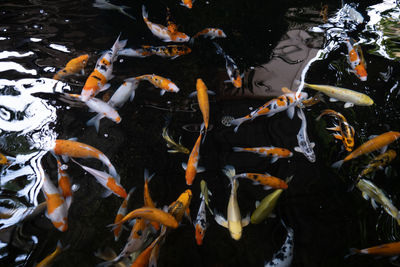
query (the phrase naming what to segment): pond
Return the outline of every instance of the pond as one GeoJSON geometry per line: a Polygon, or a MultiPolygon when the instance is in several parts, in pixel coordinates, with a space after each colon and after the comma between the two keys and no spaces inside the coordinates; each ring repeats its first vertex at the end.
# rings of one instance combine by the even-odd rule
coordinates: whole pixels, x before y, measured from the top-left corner
{"type": "MultiPolygon", "coordinates": [[[[354,129],[354,149],[377,136],[390,131],[400,131],[399,60],[399,7],[396,1],[281,1],[278,6],[270,1],[194,1],[191,10],[177,0],[155,1],[109,1],[95,0],[65,1],[34,0],[6,1],[1,2],[0,45],[0,152],[9,162],[0,166],[0,266],[34,266],[55,250],[59,241],[65,249],[54,259],[54,266],[95,266],[105,261],[98,256],[107,248],[119,254],[126,244],[132,224],[126,223],[119,240],[115,242],[111,226],[123,199],[105,189],[89,172],[67,157],[58,157],[71,180],[72,201],[68,211],[68,230],[59,231],[47,216],[43,187],[48,179],[57,186],[58,170],[55,145],[57,141],[70,139],[93,147],[104,153],[114,167],[126,192],[135,188],[128,203],[128,212],[143,207],[144,171],[155,174],[148,185],[151,197],[159,210],[168,207],[187,189],[191,189],[190,216],[184,216],[177,229],[169,229],[159,250],[157,266],[259,266],[283,259],[277,266],[389,266],[397,259],[368,255],[350,255],[353,248],[363,249],[400,240],[399,225],[379,201],[373,204],[364,199],[356,183],[358,176],[379,151],[374,151],[345,162],[339,169],[331,166],[350,154],[332,130],[340,121],[331,116],[318,117],[326,108],[340,112],[354,129]],[[272,215],[256,224],[246,222],[260,201],[274,191],[245,178],[238,178],[237,201],[244,226],[240,240],[232,239],[229,230],[217,223],[210,211],[227,219],[232,187],[224,171],[227,165],[233,166],[237,174],[247,173],[268,174],[283,180],[292,177],[278,199],[272,215]],[[111,86],[95,95],[98,102],[84,102],[69,95],[80,93],[97,62],[118,39],[127,41],[124,48],[144,52],[141,58],[121,53],[112,64],[112,76],[107,83],[111,86]],[[111,106],[105,104],[125,80],[147,74],[154,74],[169,79],[179,88],[179,92],[165,92],[149,82],[149,76],[142,78],[134,91],[134,98],[117,108],[121,122],[102,118],[98,129],[86,123],[96,115],[94,108],[106,113],[111,106]],[[300,92],[323,99],[311,106],[299,101],[272,116],[256,115],[257,108],[285,93],[298,97],[300,92]],[[350,105],[312,89],[308,84],[341,87],[365,94],[374,101],[373,105],[350,105]],[[162,133],[191,151],[199,139],[198,171],[192,184],[187,184],[182,163],[189,163],[189,154],[172,152],[162,133]],[[210,191],[210,210],[206,209],[207,229],[201,246],[196,244],[194,223],[202,200],[200,196],[202,179],[210,191]],[[187,43],[164,42],[152,33],[143,19],[143,6],[150,22],[169,26],[192,37],[187,43]],[[204,118],[197,98],[189,96],[196,88],[196,80],[200,78],[209,89],[209,127],[198,140],[204,118]],[[239,152],[239,148],[272,147],[289,149],[293,156],[273,159],[253,153],[239,152]],[[83,70],[56,80],[52,77],[72,59],[85,54],[89,57],[83,70]],[[367,78],[357,76],[349,63],[348,40],[365,59],[367,78]],[[154,46],[187,45],[190,52],[172,59],[154,55],[154,46]],[[195,35],[205,28],[219,28],[226,34],[225,38],[195,35]],[[242,86],[234,87],[226,69],[233,67],[233,73],[241,74],[242,86]],[[252,113],[235,131],[234,120],[252,113]],[[300,144],[316,157],[314,161],[298,149],[300,144]],[[102,2],[108,9],[98,7],[102,2]]],[[[400,207],[399,159],[395,157],[383,167],[362,178],[375,184],[395,207],[400,207]]],[[[70,157],[83,165],[107,173],[113,171],[95,158],[70,157]]],[[[118,266],[129,266],[139,253],[134,253],[118,266]]],[[[154,228],[141,251],[159,235],[154,228]]],[[[399,142],[394,140],[388,147],[399,153],[399,142]]],[[[278,105],[267,107],[276,110],[278,105]]]]}

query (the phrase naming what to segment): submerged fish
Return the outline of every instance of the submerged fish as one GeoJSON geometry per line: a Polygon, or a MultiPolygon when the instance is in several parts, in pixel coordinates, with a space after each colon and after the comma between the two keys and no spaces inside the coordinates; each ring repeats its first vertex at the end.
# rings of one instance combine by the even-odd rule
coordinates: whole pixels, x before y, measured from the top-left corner
{"type": "Polygon", "coordinates": [[[223,30],[216,28],[205,28],[197,33],[192,37],[191,41],[192,43],[194,39],[200,37],[198,36],[209,37],[212,41],[212,39],[217,38],[226,38],[226,34],[223,31],[223,30]]]}
{"type": "Polygon", "coordinates": [[[128,6],[121,6],[115,5],[106,0],[95,0],[94,4],[93,2],[93,7],[97,7],[97,8],[109,10],[115,10],[119,11],[122,14],[134,20],[136,20],[137,19],[133,16],[127,13],[125,10],[131,8],[128,6]]]}
{"type": "Polygon", "coordinates": [[[70,75],[75,74],[81,71],[83,74],[83,71],[88,61],[89,56],[88,54],[84,54],[84,55],[79,56],[70,60],[63,69],[62,69],[56,73],[53,77],[53,79],[58,80],[65,77],[70,75]]]}
{"type": "Polygon", "coordinates": [[[170,153],[180,153],[189,154],[190,152],[191,151],[182,145],[180,139],[178,144],[169,136],[168,132],[167,127],[164,127],[162,132],[162,136],[166,142],[167,143],[167,147],[171,149],[167,151],[170,153]]]}
{"type": "Polygon", "coordinates": [[[242,76],[240,73],[240,71],[237,66],[233,59],[223,51],[223,50],[217,43],[213,42],[216,48],[216,53],[223,56],[226,62],[226,68],[229,79],[230,79],[229,82],[233,82],[232,83],[235,88],[241,88],[242,86],[242,76]]]}
{"type": "Polygon", "coordinates": [[[359,254],[381,255],[384,256],[392,256],[396,255],[396,256],[400,254],[400,242],[390,242],[392,243],[388,243],[376,246],[363,249],[351,249],[350,255],[359,254]]]}
{"type": "Polygon", "coordinates": [[[156,87],[163,90],[160,91],[161,96],[162,94],[163,96],[166,91],[175,93],[179,92],[179,88],[170,80],[166,78],[153,74],[149,74],[145,75],[142,75],[135,78],[140,81],[142,80],[146,80],[153,84],[156,87]]]}
{"type": "Polygon", "coordinates": [[[48,267],[53,265],[53,263],[57,256],[58,256],[70,246],[63,247],[63,246],[59,240],[57,243],[56,249],[51,253],[51,254],[47,256],[41,261],[37,264],[36,263],[35,267],[48,267]]]}
{"type": "Polygon", "coordinates": [[[200,172],[204,171],[204,168],[198,167],[198,163],[200,158],[200,148],[202,136],[201,132],[199,136],[195,143],[189,156],[188,163],[182,163],[182,166],[185,170],[185,177],[187,185],[192,185],[193,182],[197,173],[200,172]]]}
{"type": "Polygon", "coordinates": [[[146,219],[151,221],[155,221],[168,227],[175,228],[179,227],[178,226],[178,222],[177,221],[173,216],[166,212],[162,210],[156,208],[148,207],[142,207],[144,208],[139,208],[134,210],[129,213],[121,220],[116,224],[110,226],[115,226],[138,217],[146,219]]]}
{"type": "Polygon", "coordinates": [[[208,190],[207,183],[203,180],[201,180],[200,185],[201,191],[201,195],[204,197],[205,203],[209,210],[212,215],[214,215],[214,214],[209,205],[209,196],[213,194],[208,190]]]}
{"type": "Polygon", "coordinates": [[[207,223],[206,210],[205,206],[206,206],[205,198],[202,194],[200,195],[201,201],[200,206],[195,220],[193,224],[194,224],[195,230],[195,237],[197,245],[202,245],[206,230],[208,225],[207,223]]]}
{"type": "Polygon", "coordinates": [[[348,56],[347,58],[350,65],[352,69],[352,71],[361,81],[365,81],[367,80],[367,76],[366,65],[361,48],[359,45],[354,45],[355,41],[352,39],[346,39],[345,42],[346,45],[348,50],[348,56]]]}
{"type": "Polygon", "coordinates": [[[172,215],[176,220],[179,224],[181,222],[184,215],[186,215],[189,220],[191,221],[189,207],[191,202],[192,196],[192,191],[189,189],[187,189],[179,196],[177,200],[170,204],[168,208],[168,213],[172,215]]]}
{"type": "Polygon", "coordinates": [[[193,2],[195,1],[189,0],[181,0],[181,1],[180,5],[184,6],[190,9],[193,7],[193,2]]]}
{"type": "Polygon", "coordinates": [[[66,202],[66,203],[68,210],[72,202],[72,194],[70,178],[66,171],[66,165],[63,165],[59,159],[57,159],[58,179],[58,187],[64,198],[66,202]]]}
{"type": "Polygon", "coordinates": [[[304,155],[309,161],[313,163],[316,161],[316,157],[314,152],[313,149],[315,145],[315,143],[310,141],[308,137],[307,130],[307,121],[304,113],[302,109],[299,109],[297,113],[298,117],[301,119],[302,123],[301,122],[301,127],[297,135],[298,144],[299,145],[293,148],[297,152],[304,154],[304,155]]]}
{"type": "MultiPolygon", "coordinates": [[[[124,199],[120,207],[117,212],[117,214],[114,221],[114,224],[118,223],[126,214],[128,210],[128,204],[130,199],[132,195],[135,190],[135,187],[133,187],[128,193],[127,197],[124,199]]],[[[114,238],[116,242],[119,238],[122,232],[122,225],[119,227],[113,228],[114,238]]]]}
{"type": "Polygon", "coordinates": [[[232,178],[246,178],[252,180],[255,185],[259,185],[259,184],[263,185],[265,190],[267,190],[272,188],[279,189],[277,188],[286,189],[288,188],[288,186],[285,181],[282,180],[267,173],[266,174],[252,173],[243,173],[241,174],[237,174],[232,178]]]}
{"type": "Polygon", "coordinates": [[[272,258],[269,262],[264,262],[264,267],[290,267],[293,259],[294,239],[294,233],[293,229],[289,227],[284,224],[285,227],[287,231],[287,236],[280,250],[274,253],[273,257],[272,258]]]}
{"type": "Polygon", "coordinates": [[[398,154],[393,150],[391,149],[373,158],[359,175],[357,179],[359,179],[379,169],[383,169],[383,167],[390,163],[396,156],[398,154]]]}
{"type": "Polygon", "coordinates": [[[271,146],[272,147],[256,147],[250,148],[232,147],[233,151],[238,152],[250,152],[258,154],[261,156],[266,157],[271,157],[271,163],[273,163],[279,159],[280,158],[287,158],[292,156],[293,154],[292,152],[284,148],[280,148],[271,146]]]}

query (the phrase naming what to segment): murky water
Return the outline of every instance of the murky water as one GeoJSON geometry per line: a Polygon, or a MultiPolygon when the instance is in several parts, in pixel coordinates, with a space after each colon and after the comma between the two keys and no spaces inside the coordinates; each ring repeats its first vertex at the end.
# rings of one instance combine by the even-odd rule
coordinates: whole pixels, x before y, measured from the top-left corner
{"type": "MultiPolygon", "coordinates": [[[[24,0],[1,2],[0,45],[0,152],[7,156],[10,164],[2,166],[0,177],[0,266],[33,266],[54,250],[58,240],[68,248],[57,257],[55,266],[94,266],[102,261],[93,254],[100,249],[109,247],[119,253],[126,242],[127,230],[116,243],[108,225],[112,223],[122,200],[114,195],[104,198],[105,190],[87,173],[70,161],[65,163],[73,185],[73,201],[68,213],[68,231],[59,232],[44,214],[42,186],[45,172],[56,182],[57,164],[50,151],[56,139],[75,138],[102,151],[115,166],[126,190],[137,187],[128,209],[132,210],[143,205],[143,172],[145,168],[156,174],[150,184],[151,196],[160,208],[173,202],[187,188],[181,163],[189,160],[186,154],[170,153],[162,136],[163,128],[167,127],[171,136],[190,150],[194,145],[203,119],[196,99],[187,97],[195,88],[196,79],[201,78],[216,95],[210,97],[210,130],[200,149],[200,163],[207,171],[198,174],[192,186],[191,219],[195,219],[200,203],[200,180],[205,179],[212,194],[211,207],[225,217],[230,192],[229,181],[221,170],[227,164],[233,165],[238,173],[246,172],[269,173],[282,179],[294,175],[288,189],[283,192],[275,210],[276,217],[245,227],[240,241],[231,240],[228,230],[217,224],[209,212],[207,218],[209,224],[202,246],[196,246],[193,226],[185,217],[180,227],[170,232],[160,250],[158,266],[263,266],[285,242],[287,233],[280,220],[293,229],[294,244],[292,266],[387,266],[391,263],[387,257],[377,259],[368,255],[356,255],[345,258],[351,248],[364,248],[400,240],[399,225],[380,207],[374,209],[371,204],[363,199],[358,189],[349,190],[354,180],[372,156],[364,156],[345,164],[340,170],[331,168],[332,163],[344,158],[347,154],[341,141],[335,140],[325,128],[332,127],[333,121],[327,117],[315,120],[322,110],[329,108],[342,113],[355,130],[355,148],[367,141],[370,136],[390,131],[400,131],[398,20],[400,10],[395,1],[364,1],[360,4],[350,3],[345,8],[340,1],[328,1],[326,17],[320,14],[322,7],[320,2],[296,3],[283,2],[279,7],[272,7],[268,1],[232,1],[228,4],[196,0],[191,10],[181,6],[177,0],[159,3],[116,1],[112,3],[131,6],[126,10],[135,20],[115,10],[103,10],[92,6],[94,1],[66,1],[24,0]],[[179,93],[160,94],[149,82],[141,82],[132,102],[128,102],[118,110],[122,120],[119,125],[103,117],[98,133],[85,123],[95,115],[82,103],[62,101],[61,92],[79,93],[101,54],[112,46],[118,35],[128,40],[127,47],[138,48],[142,45],[166,45],[149,31],[141,16],[141,4],[146,5],[150,20],[166,26],[166,6],[180,30],[192,36],[205,27],[219,27],[229,36],[224,39],[214,39],[235,62],[243,75],[244,87],[238,90],[224,80],[228,80],[224,57],[216,54],[215,47],[209,39],[199,38],[191,45],[192,53],[171,60],[155,56],[144,58],[121,57],[115,62],[110,92],[114,92],[125,78],[154,73],[169,78],[180,87],[179,93]],[[272,97],[282,95],[281,86],[295,90],[302,88],[303,82],[339,86],[365,93],[374,100],[375,105],[344,108],[343,102],[324,101],[304,109],[308,137],[315,145],[316,163],[310,163],[303,154],[294,151],[301,122],[297,115],[290,119],[285,111],[271,117],[263,116],[242,124],[236,134],[230,126],[231,120],[247,115],[272,97]],[[361,45],[367,65],[368,79],[363,82],[348,70],[346,37],[352,37],[361,45]],[[275,162],[255,154],[233,152],[231,147],[253,147],[273,146],[291,149],[293,157],[275,162]],[[79,73],[58,81],[51,79],[69,60],[83,54],[90,55],[84,74],[79,73]]],[[[396,157],[387,170],[377,170],[372,181],[387,194],[397,208],[400,204],[398,169],[399,161],[396,157]]],[[[271,192],[240,178],[238,201],[242,217],[254,211],[255,203],[271,192]]],[[[106,171],[98,161],[83,158],[80,163],[106,171]]],[[[98,98],[106,100],[113,94],[107,91],[99,93],[98,98]]],[[[396,142],[389,146],[398,152],[400,145],[396,142]]],[[[303,88],[310,95],[316,95],[314,90],[303,88]]]]}

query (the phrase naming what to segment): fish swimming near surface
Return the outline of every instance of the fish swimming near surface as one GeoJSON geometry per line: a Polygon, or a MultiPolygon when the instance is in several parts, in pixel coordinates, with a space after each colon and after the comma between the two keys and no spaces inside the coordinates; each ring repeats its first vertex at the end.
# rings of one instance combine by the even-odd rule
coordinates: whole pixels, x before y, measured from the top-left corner
{"type": "Polygon", "coordinates": [[[175,83],[168,79],[154,74],[145,74],[147,75],[142,75],[135,78],[140,81],[145,80],[149,81],[151,83],[156,87],[160,89],[161,89],[160,94],[160,95],[164,95],[166,91],[167,92],[172,92],[176,93],[179,92],[179,88],[177,87],[175,83]]]}
{"type": "Polygon", "coordinates": [[[106,0],[95,0],[94,4],[93,2],[93,7],[97,7],[97,8],[109,10],[115,10],[119,11],[122,14],[134,20],[136,20],[136,18],[125,11],[125,9],[129,9],[131,7],[125,6],[121,6],[115,5],[106,0]]]}
{"type": "Polygon", "coordinates": [[[297,152],[304,154],[304,155],[309,161],[313,163],[316,161],[316,157],[314,152],[313,149],[315,145],[315,143],[310,141],[308,137],[307,130],[307,121],[304,113],[302,109],[299,109],[297,113],[298,116],[301,120],[302,121],[300,129],[297,135],[298,144],[299,145],[293,148],[297,152]]]}
{"type": "MultiPolygon", "coordinates": [[[[114,224],[118,223],[127,213],[128,209],[128,204],[130,199],[132,195],[135,190],[135,187],[133,187],[128,193],[127,197],[124,199],[120,207],[117,212],[117,214],[114,221],[114,224]]],[[[117,227],[113,229],[114,237],[114,238],[116,242],[119,238],[122,232],[122,224],[121,227],[117,227]]]]}
{"type": "Polygon", "coordinates": [[[334,138],[342,141],[345,148],[349,152],[353,150],[354,146],[354,139],[355,131],[353,127],[348,123],[346,119],[342,114],[331,109],[326,109],[322,111],[322,113],[315,120],[319,120],[322,116],[327,115],[331,116],[338,120],[338,124],[335,124],[334,127],[328,128],[326,129],[331,130],[336,132],[334,133],[333,134],[334,138]]]}
{"type": "Polygon", "coordinates": [[[185,42],[189,41],[190,37],[184,33],[176,31],[172,32],[170,30],[168,27],[158,24],[149,21],[148,16],[148,14],[144,5],[142,7],[142,13],[143,19],[146,24],[152,33],[163,41],[166,42],[185,42]]]}
{"type": "Polygon", "coordinates": [[[354,105],[363,106],[370,106],[374,104],[374,101],[367,95],[353,90],[327,85],[321,85],[305,83],[304,82],[304,86],[321,92],[331,97],[332,102],[337,100],[345,102],[344,108],[350,107],[354,105]]]}
{"type": "Polygon", "coordinates": [[[400,226],[400,215],[398,209],[392,204],[391,200],[387,197],[385,193],[374,184],[370,181],[363,179],[361,179],[357,182],[356,187],[362,192],[362,196],[367,200],[371,199],[371,203],[374,208],[378,207],[376,203],[377,203],[381,204],[386,212],[397,221],[397,222],[400,226]]]}
{"type": "Polygon", "coordinates": [[[235,147],[231,148],[236,152],[249,152],[258,154],[263,157],[271,157],[271,163],[277,162],[276,161],[280,158],[287,158],[292,156],[294,154],[289,150],[284,148],[280,148],[271,146],[269,147],[255,147],[249,148],[235,147]]]}
{"type": "Polygon", "coordinates": [[[343,163],[349,161],[358,157],[362,155],[367,154],[379,149],[385,149],[388,145],[397,140],[400,136],[400,132],[393,131],[389,131],[385,133],[384,133],[373,138],[364,143],[347,156],[342,160],[336,162],[331,166],[335,168],[340,168],[343,163]]]}
{"type": "Polygon", "coordinates": [[[246,226],[250,223],[250,215],[242,219],[240,212],[239,206],[237,200],[237,191],[239,184],[238,180],[234,178],[236,174],[234,167],[228,164],[223,170],[226,176],[230,179],[231,189],[227,210],[227,220],[222,215],[216,214],[215,217],[216,222],[222,226],[229,229],[231,237],[235,240],[240,240],[242,233],[242,228],[246,226]]]}
{"type": "Polygon", "coordinates": [[[249,120],[253,120],[259,116],[265,115],[269,117],[275,114],[286,110],[288,114],[289,118],[293,118],[295,107],[298,104],[303,100],[307,98],[307,93],[301,92],[297,98],[295,91],[294,93],[290,91],[282,95],[277,98],[270,100],[260,107],[256,109],[249,114],[244,117],[235,119],[230,122],[231,125],[237,126],[233,129],[236,133],[240,125],[244,122],[249,120]]]}
{"type": "MultiPolygon", "coordinates": [[[[100,104],[99,105],[100,101],[94,102],[98,108],[98,110],[93,110],[99,113],[91,119],[86,123],[89,126],[94,125],[98,133],[100,125],[100,120],[105,117],[109,118],[117,123],[119,123],[121,120],[118,113],[115,109],[118,109],[124,105],[128,100],[133,101],[135,95],[135,91],[139,85],[139,81],[134,78],[129,78],[124,81],[115,92],[111,97],[109,101],[105,104],[100,104]]],[[[87,101],[88,105],[90,107],[92,101],[87,101]]]]}
{"type": "Polygon", "coordinates": [[[77,164],[83,169],[95,177],[96,180],[106,189],[118,196],[125,199],[127,198],[127,194],[124,188],[123,187],[116,179],[106,172],[100,171],[83,165],[72,159],[72,161],[73,161],[77,164]]]}
{"type": "Polygon", "coordinates": [[[62,232],[65,232],[68,228],[68,210],[67,205],[64,198],[59,190],[55,186],[51,181],[47,174],[45,174],[43,179],[43,183],[42,190],[46,199],[47,207],[46,217],[48,217],[56,228],[62,232]]]}
{"type": "Polygon", "coordinates": [[[190,150],[185,147],[181,144],[181,138],[179,139],[179,143],[176,143],[171,137],[168,133],[167,127],[164,127],[162,132],[162,136],[165,141],[166,141],[168,149],[169,148],[171,149],[167,151],[170,153],[178,153],[189,154],[190,152],[190,150]]]}
{"type": "Polygon", "coordinates": [[[207,223],[205,198],[201,193],[200,195],[201,201],[199,209],[196,218],[194,222],[195,232],[195,237],[197,245],[202,245],[206,230],[208,225],[207,223]]]}
{"type": "Polygon", "coordinates": [[[216,53],[224,57],[224,58],[226,62],[226,68],[229,79],[227,82],[231,82],[235,88],[241,88],[242,86],[242,76],[239,69],[233,59],[223,51],[223,50],[217,43],[213,42],[213,43],[216,48],[216,53]]]}
{"type": "Polygon", "coordinates": [[[70,247],[68,246],[63,246],[60,241],[58,241],[56,247],[56,248],[52,253],[47,256],[41,261],[34,266],[37,267],[48,267],[52,266],[56,258],[64,251],[70,247]]]}
{"type": "Polygon", "coordinates": [[[294,239],[294,233],[293,229],[288,226],[284,225],[287,231],[287,235],[285,240],[280,250],[274,253],[273,258],[269,261],[264,263],[264,267],[290,267],[293,259],[294,239]]]}
{"type": "Polygon", "coordinates": [[[210,200],[209,197],[209,196],[213,194],[208,189],[206,181],[202,180],[201,180],[200,184],[201,192],[202,196],[204,197],[205,203],[209,210],[212,215],[214,215],[214,214],[209,205],[210,200]]]}
{"type": "Polygon", "coordinates": [[[118,55],[118,51],[125,47],[127,40],[119,41],[120,35],[117,39],[111,49],[102,54],[102,55],[98,60],[95,67],[94,71],[89,75],[81,92],[81,100],[85,102],[86,101],[95,96],[98,92],[103,91],[109,88],[109,84],[106,83],[113,78],[112,72],[113,70],[113,64],[117,59],[118,55]]]}
{"type": "Polygon", "coordinates": [[[201,132],[199,136],[195,143],[189,156],[188,163],[182,163],[182,166],[185,170],[185,174],[186,184],[191,186],[193,182],[197,173],[200,172],[204,171],[204,168],[200,167],[198,167],[198,163],[200,158],[200,148],[202,136],[201,132]]]}
{"type": "Polygon", "coordinates": [[[152,221],[155,221],[168,227],[174,228],[178,228],[178,223],[176,219],[170,214],[162,210],[156,208],[148,207],[142,207],[144,208],[139,208],[134,210],[130,212],[121,220],[116,224],[114,225],[109,225],[111,226],[115,226],[138,217],[141,218],[152,221]]]}
{"type": "Polygon", "coordinates": [[[211,39],[211,40],[215,38],[225,38],[227,37],[225,33],[224,33],[222,29],[214,28],[205,28],[194,35],[190,41],[191,42],[193,42],[195,38],[197,38],[200,36],[207,37],[211,39]]]}
{"type": "Polygon", "coordinates": [[[54,146],[51,151],[58,155],[65,157],[80,158],[94,158],[98,159],[104,163],[109,169],[109,173],[120,183],[120,178],[115,168],[111,162],[105,154],[99,150],[89,145],[73,140],[69,140],[57,139],[54,146]]]}
{"type": "Polygon", "coordinates": [[[397,154],[394,149],[389,149],[389,150],[373,158],[363,170],[359,175],[357,179],[358,180],[363,177],[368,175],[373,172],[379,169],[382,169],[392,161],[397,155],[397,154]]]}
{"type": "Polygon", "coordinates": [[[65,67],[56,73],[53,77],[53,79],[58,80],[59,80],[70,75],[77,74],[75,73],[82,72],[83,75],[84,69],[88,61],[89,56],[88,54],[84,54],[72,59],[67,63],[65,67]]]}
{"type": "Polygon", "coordinates": [[[72,194],[70,178],[66,171],[67,166],[62,164],[60,160],[58,159],[57,159],[58,179],[58,187],[64,198],[67,206],[68,210],[72,202],[72,194]]]}
{"type": "Polygon", "coordinates": [[[352,72],[362,81],[366,81],[367,79],[366,63],[360,46],[358,45],[354,45],[355,42],[354,39],[348,39],[344,40],[348,50],[348,57],[347,57],[349,64],[352,68],[351,72],[352,72]]]}

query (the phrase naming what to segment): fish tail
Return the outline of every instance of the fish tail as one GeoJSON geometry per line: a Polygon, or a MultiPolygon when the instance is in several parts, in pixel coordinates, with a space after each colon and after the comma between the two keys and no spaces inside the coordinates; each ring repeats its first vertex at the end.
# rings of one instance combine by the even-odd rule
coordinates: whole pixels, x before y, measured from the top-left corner
{"type": "Polygon", "coordinates": [[[97,134],[99,132],[100,120],[105,117],[103,114],[98,114],[92,118],[91,119],[87,121],[86,125],[89,126],[94,126],[96,130],[97,134]]]}
{"type": "Polygon", "coordinates": [[[144,5],[142,5],[142,13],[143,19],[147,20],[148,16],[148,13],[144,5]]]}
{"type": "Polygon", "coordinates": [[[362,252],[358,249],[354,248],[350,248],[349,250],[349,254],[345,255],[344,259],[345,257],[345,259],[353,255],[361,253],[362,252]]]}
{"type": "Polygon", "coordinates": [[[216,48],[216,53],[221,55],[224,56],[225,56],[225,52],[223,50],[221,46],[220,46],[215,42],[213,42],[213,43],[216,48]]]}
{"type": "Polygon", "coordinates": [[[245,151],[243,148],[239,147],[232,147],[232,150],[235,152],[240,152],[245,151]]]}
{"type": "Polygon", "coordinates": [[[154,176],[156,174],[154,173],[150,175],[149,176],[149,172],[148,169],[145,169],[144,172],[144,178],[145,182],[149,183],[154,176]]]}
{"type": "Polygon", "coordinates": [[[331,167],[335,168],[340,169],[344,161],[345,160],[340,160],[336,162],[331,165],[331,167]]]}
{"type": "Polygon", "coordinates": [[[248,119],[246,117],[242,117],[242,118],[235,119],[230,122],[232,126],[233,125],[237,127],[234,128],[234,132],[237,132],[240,125],[248,119]]]}
{"type": "Polygon", "coordinates": [[[226,165],[223,170],[224,173],[228,178],[232,179],[236,174],[235,168],[231,165],[226,165]]]}
{"type": "Polygon", "coordinates": [[[120,6],[119,10],[121,13],[134,20],[135,20],[137,19],[133,16],[126,12],[126,8],[127,9],[131,8],[128,6],[120,6]]]}
{"type": "Polygon", "coordinates": [[[117,52],[125,47],[127,43],[127,39],[125,40],[120,41],[119,39],[121,35],[121,33],[120,33],[117,39],[114,44],[112,49],[117,52]]]}

